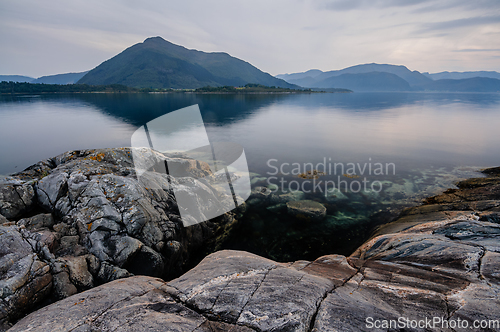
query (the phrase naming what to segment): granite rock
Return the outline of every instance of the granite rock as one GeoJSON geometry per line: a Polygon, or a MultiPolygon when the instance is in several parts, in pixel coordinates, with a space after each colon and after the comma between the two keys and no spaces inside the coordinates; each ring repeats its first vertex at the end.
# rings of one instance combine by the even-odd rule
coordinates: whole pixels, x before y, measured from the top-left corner
{"type": "Polygon", "coordinates": [[[31,241],[25,237],[17,226],[11,226],[0,226],[0,326],[7,327],[12,320],[20,317],[24,311],[25,312],[41,302],[50,293],[52,285],[52,277],[48,264],[41,261],[33,249],[31,241]]]}
{"type": "MultiPolygon", "coordinates": [[[[472,324],[475,320],[491,320],[495,325],[500,314],[500,241],[500,224],[496,222],[500,205],[495,195],[500,185],[499,178],[487,178],[482,180],[471,180],[459,185],[459,189],[429,199],[428,204],[403,211],[399,219],[378,228],[372,237],[348,257],[337,255],[323,256],[312,262],[298,261],[291,263],[279,263],[242,251],[220,251],[208,256],[192,270],[169,282],[149,277],[132,277],[112,282],[73,296],[44,308],[24,318],[13,327],[12,331],[39,330],[80,331],[108,331],[161,330],[184,331],[366,331],[421,331],[428,330],[453,331],[472,330],[437,326],[421,328],[409,326],[380,327],[384,324],[398,324],[436,318],[456,323],[458,319],[472,324]],[[73,319],[63,322],[53,319],[64,313],[73,319]]],[[[498,325],[488,330],[495,331],[500,329],[498,325]]]]}
{"type": "Polygon", "coordinates": [[[29,211],[33,208],[35,201],[35,192],[33,187],[30,183],[14,177],[7,177],[5,178],[0,178],[0,215],[2,215],[8,219],[14,219],[29,211]]]}
{"type": "MultiPolygon", "coordinates": [[[[227,233],[227,228],[236,222],[232,212],[191,227],[184,227],[179,212],[172,188],[190,180],[183,176],[209,177],[211,173],[207,163],[179,156],[173,158],[162,156],[172,162],[172,171],[177,177],[160,173],[146,172],[138,179],[135,172],[131,148],[71,151],[38,163],[15,175],[0,179],[0,223],[6,227],[16,225],[9,234],[23,234],[10,237],[4,249],[5,254],[0,255],[0,270],[4,274],[1,280],[15,280],[16,288],[6,288],[0,304],[1,321],[7,326],[42,300],[48,302],[64,298],[106,282],[139,274],[170,279],[180,275],[198,249],[221,234],[227,233]]],[[[200,184],[200,188],[183,186],[183,190],[190,195],[208,195],[212,201],[217,201],[217,192],[207,184],[200,184]],[[203,193],[196,191],[202,187],[203,193]]],[[[206,213],[207,206],[200,205],[200,214],[206,213]]],[[[149,154],[157,153],[147,149],[149,154]]]]}

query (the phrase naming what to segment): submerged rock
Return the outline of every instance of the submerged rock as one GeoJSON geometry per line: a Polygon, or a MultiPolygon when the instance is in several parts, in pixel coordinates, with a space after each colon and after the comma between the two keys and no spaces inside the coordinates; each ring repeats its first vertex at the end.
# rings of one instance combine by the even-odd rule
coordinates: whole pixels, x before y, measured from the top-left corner
{"type": "Polygon", "coordinates": [[[284,194],[274,195],[271,197],[271,201],[273,204],[288,203],[288,202],[304,200],[306,194],[302,191],[296,190],[298,191],[291,191],[287,193],[284,194]]]}
{"type": "Polygon", "coordinates": [[[325,206],[318,202],[310,200],[305,200],[301,201],[294,201],[286,203],[288,214],[296,218],[308,220],[321,220],[325,218],[326,214],[326,210],[325,206]]]}

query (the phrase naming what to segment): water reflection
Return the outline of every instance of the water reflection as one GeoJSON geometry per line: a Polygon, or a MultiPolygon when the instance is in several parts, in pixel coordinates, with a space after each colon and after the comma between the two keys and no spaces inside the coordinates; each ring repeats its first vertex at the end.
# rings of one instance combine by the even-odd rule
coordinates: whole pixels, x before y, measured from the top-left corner
{"type": "Polygon", "coordinates": [[[303,258],[312,259],[319,255],[333,252],[346,253],[364,240],[373,225],[387,218],[401,207],[418,203],[423,197],[437,193],[453,185],[458,179],[474,176],[475,167],[500,166],[500,94],[384,93],[262,95],[204,95],[180,94],[94,94],[48,95],[26,98],[5,96],[0,98],[0,174],[18,171],[42,159],[54,156],[68,150],[91,148],[129,146],[132,133],[140,126],[168,112],[195,104],[199,105],[210,142],[234,142],[243,146],[254,180],[254,186],[268,186],[269,160],[275,160],[274,164],[287,163],[320,163],[326,158],[338,163],[395,163],[397,173],[373,179],[382,181],[385,189],[377,195],[347,192],[342,199],[333,200],[314,192],[305,194],[304,198],[322,203],[327,207],[327,217],[319,223],[304,223],[290,217],[282,207],[254,205],[227,242],[219,243],[220,248],[244,249],[281,261],[303,258]]]}

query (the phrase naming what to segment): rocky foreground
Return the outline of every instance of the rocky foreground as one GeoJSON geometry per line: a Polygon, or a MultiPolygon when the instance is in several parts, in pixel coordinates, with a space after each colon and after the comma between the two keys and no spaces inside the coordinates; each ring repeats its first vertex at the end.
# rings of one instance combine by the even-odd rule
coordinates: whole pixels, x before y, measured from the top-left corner
{"type": "MultiPolygon", "coordinates": [[[[166,278],[186,261],[190,251],[222,232],[234,221],[234,215],[228,214],[206,224],[196,225],[195,229],[183,228],[175,211],[175,203],[167,191],[161,196],[142,187],[134,179],[128,149],[72,152],[38,164],[13,178],[3,180],[0,186],[0,213],[7,218],[0,227],[0,317],[4,330],[35,306],[43,307],[19,320],[9,331],[327,331],[400,330],[396,328],[372,328],[368,323],[400,319],[421,320],[439,317],[450,322],[449,326],[407,327],[403,330],[457,331],[474,330],[451,324],[466,320],[470,328],[475,320],[500,320],[500,170],[487,170],[489,177],[462,181],[459,188],[429,199],[425,205],[405,210],[399,219],[378,229],[375,235],[350,256],[328,255],[311,262],[278,263],[246,252],[220,251],[208,256],[194,268],[168,283],[156,277],[138,276],[144,268],[148,275],[166,278]],[[36,206],[43,206],[48,213],[36,213],[36,206]],[[21,219],[31,209],[33,216],[21,219]],[[49,306],[42,305],[62,298],[49,306]]],[[[190,161],[178,159],[189,173],[205,169],[190,161]]],[[[475,330],[498,331],[500,327],[490,324],[489,328],[475,330]]]]}

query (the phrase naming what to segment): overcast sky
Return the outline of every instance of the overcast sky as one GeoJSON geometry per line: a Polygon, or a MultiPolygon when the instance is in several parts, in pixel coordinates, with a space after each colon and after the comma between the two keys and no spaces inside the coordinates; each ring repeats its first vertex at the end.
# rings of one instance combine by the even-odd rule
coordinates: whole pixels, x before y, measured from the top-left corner
{"type": "Polygon", "coordinates": [[[406,65],[411,70],[435,72],[446,71],[493,70],[500,71],[500,0],[262,0],[254,1],[222,0],[215,1],[115,0],[0,0],[0,74],[16,74],[36,77],[67,72],[77,72],[91,69],[130,46],[152,36],[158,36],[185,47],[209,52],[222,51],[249,62],[260,69],[273,74],[297,72],[315,68],[327,71],[370,62],[406,65]]]}

